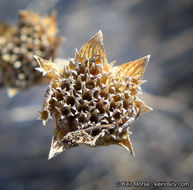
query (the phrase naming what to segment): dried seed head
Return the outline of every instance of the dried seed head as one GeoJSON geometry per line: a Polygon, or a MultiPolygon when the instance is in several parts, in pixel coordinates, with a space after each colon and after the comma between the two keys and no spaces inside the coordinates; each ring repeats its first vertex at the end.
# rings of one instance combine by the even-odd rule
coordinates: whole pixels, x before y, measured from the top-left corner
{"type": "Polygon", "coordinates": [[[115,67],[108,63],[105,52],[103,42],[102,32],[100,31],[92,38],[78,51],[76,53],[75,59],[70,59],[68,63],[63,65],[63,67],[57,65],[36,56],[36,58],[40,66],[39,70],[44,72],[42,73],[52,79],[46,91],[44,103],[40,117],[43,121],[44,125],[54,114],[56,121],[56,127],[50,150],[49,158],[53,157],[65,150],[79,145],[80,144],[85,144],[93,147],[101,145],[119,144],[127,149],[134,155],[133,149],[129,137],[129,125],[142,114],[152,109],[144,104],[137,96],[140,90],[141,79],[145,68],[149,60],[149,56],[115,67]]]}
{"type": "Polygon", "coordinates": [[[51,16],[42,17],[38,14],[32,12],[26,11],[19,11],[19,20],[17,25],[13,27],[8,27],[1,24],[0,30],[0,34],[4,34],[0,39],[0,65],[2,72],[2,81],[8,88],[9,96],[11,92],[16,93],[18,90],[27,88],[34,84],[39,83],[41,78],[40,73],[35,70],[38,65],[33,56],[35,54],[47,59],[54,57],[57,48],[61,40],[56,36],[57,28],[55,18],[55,13],[53,12],[51,16]],[[3,30],[4,27],[7,30],[3,30]],[[18,77],[22,75],[24,77],[18,77]]]}

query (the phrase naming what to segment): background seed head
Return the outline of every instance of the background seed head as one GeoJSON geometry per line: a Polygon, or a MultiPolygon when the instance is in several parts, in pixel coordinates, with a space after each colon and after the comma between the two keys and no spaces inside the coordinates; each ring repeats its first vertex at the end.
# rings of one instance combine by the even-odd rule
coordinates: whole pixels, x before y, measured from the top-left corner
{"type": "Polygon", "coordinates": [[[10,88],[24,89],[38,82],[41,78],[41,74],[34,69],[37,67],[37,63],[34,59],[33,54],[38,55],[46,59],[48,59],[55,56],[55,53],[60,41],[60,39],[56,36],[57,30],[54,11],[50,16],[41,17],[39,14],[27,11],[20,11],[19,14],[18,24],[15,26],[11,26],[4,33],[0,38],[0,65],[2,72],[2,82],[10,88]]]}

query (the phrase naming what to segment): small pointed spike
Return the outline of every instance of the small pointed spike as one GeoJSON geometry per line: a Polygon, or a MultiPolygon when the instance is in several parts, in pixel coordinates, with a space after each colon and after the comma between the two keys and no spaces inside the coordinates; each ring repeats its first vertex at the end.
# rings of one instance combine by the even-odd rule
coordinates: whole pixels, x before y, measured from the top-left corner
{"type": "Polygon", "coordinates": [[[63,69],[67,64],[67,60],[63,60],[62,64],[60,61],[61,61],[61,60],[56,63],[53,63],[51,58],[49,61],[45,60],[38,56],[34,55],[34,57],[37,61],[40,66],[40,68],[35,69],[43,73],[43,76],[47,76],[49,78],[57,78],[63,73],[63,69]]]}
{"type": "Polygon", "coordinates": [[[137,99],[135,102],[135,104],[138,108],[139,106],[139,116],[143,115],[144,113],[149,112],[153,110],[154,109],[146,105],[143,101],[138,98],[137,99]]]}
{"type": "Polygon", "coordinates": [[[140,115],[141,115],[147,112],[153,111],[153,108],[150,107],[145,104],[141,104],[143,105],[140,107],[140,115]]]}
{"type": "MultiPolygon", "coordinates": [[[[150,55],[148,55],[140,59],[130,62],[123,64],[114,68],[114,71],[116,75],[119,70],[123,70],[121,72],[122,75],[126,75],[129,76],[134,77],[138,80],[140,80],[142,77],[146,67],[149,61],[150,57],[150,55]]],[[[119,75],[115,77],[119,77],[120,74],[117,74],[119,75]]]]}
{"type": "Polygon", "coordinates": [[[104,70],[109,71],[109,68],[105,51],[103,41],[103,35],[101,30],[98,30],[100,31],[96,34],[88,41],[82,46],[78,54],[81,58],[85,58],[85,57],[90,59],[94,57],[100,56],[100,60],[104,68],[104,70]]]}
{"type": "Polygon", "coordinates": [[[115,64],[116,62],[116,60],[112,61],[109,65],[109,69],[111,70],[115,64]]]}
{"type": "Polygon", "coordinates": [[[79,52],[77,48],[75,50],[75,60],[78,61],[79,61],[80,56],[79,58],[79,52]]]}
{"type": "Polygon", "coordinates": [[[64,148],[60,141],[54,139],[54,136],[52,139],[49,155],[48,158],[48,160],[52,159],[52,158],[57,156],[59,154],[64,151],[64,148]]]}
{"type": "Polygon", "coordinates": [[[135,155],[132,144],[131,143],[129,135],[127,134],[124,139],[120,142],[120,145],[127,149],[131,154],[132,156],[136,156],[135,155]]]}
{"type": "Polygon", "coordinates": [[[34,57],[37,61],[40,66],[45,72],[50,70],[52,66],[51,67],[50,61],[48,61],[36,55],[34,55],[34,57]]]}

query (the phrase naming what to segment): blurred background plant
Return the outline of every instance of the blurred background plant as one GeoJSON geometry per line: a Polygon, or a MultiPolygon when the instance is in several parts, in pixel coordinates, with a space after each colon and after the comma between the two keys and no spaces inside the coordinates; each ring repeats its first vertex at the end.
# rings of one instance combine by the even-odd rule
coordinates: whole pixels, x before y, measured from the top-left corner
{"type": "Polygon", "coordinates": [[[57,30],[56,21],[56,15],[54,11],[50,16],[46,16],[42,17],[38,14],[30,11],[18,11],[18,20],[16,24],[12,26],[4,25],[6,23],[0,24],[0,31],[2,31],[2,34],[0,38],[0,67],[2,76],[1,79],[1,84],[7,88],[8,96],[12,97],[20,91],[28,88],[35,84],[41,84],[43,77],[34,69],[37,67],[37,63],[34,59],[34,55],[38,55],[44,57],[50,58],[50,57],[54,58],[56,50],[61,40],[60,38],[56,36],[57,30]]]}
{"type": "Polygon", "coordinates": [[[38,116],[37,110],[39,110],[43,101],[43,96],[46,85],[36,86],[17,95],[11,100],[7,97],[5,89],[1,90],[0,97],[0,189],[12,190],[35,189],[45,188],[49,190],[58,189],[116,189],[115,180],[140,181],[181,181],[191,182],[193,178],[193,146],[193,102],[192,98],[193,92],[193,15],[193,1],[189,0],[179,1],[154,0],[106,1],[99,0],[93,1],[83,0],[79,1],[55,0],[31,1],[27,0],[9,1],[2,0],[0,4],[0,19],[11,24],[16,22],[19,9],[30,10],[43,14],[50,13],[54,8],[58,13],[57,18],[60,36],[64,36],[68,40],[60,47],[58,56],[63,58],[74,57],[74,48],[78,48],[101,28],[103,32],[107,56],[109,61],[117,60],[116,65],[151,54],[150,62],[144,75],[144,79],[149,81],[141,87],[146,92],[142,99],[154,108],[153,112],[145,115],[135,122],[131,128],[133,135],[131,136],[136,156],[132,157],[129,153],[119,146],[114,146],[95,148],[81,147],[72,149],[49,161],[47,159],[51,138],[55,125],[51,120],[45,130],[40,121],[36,120],[38,116]]]}

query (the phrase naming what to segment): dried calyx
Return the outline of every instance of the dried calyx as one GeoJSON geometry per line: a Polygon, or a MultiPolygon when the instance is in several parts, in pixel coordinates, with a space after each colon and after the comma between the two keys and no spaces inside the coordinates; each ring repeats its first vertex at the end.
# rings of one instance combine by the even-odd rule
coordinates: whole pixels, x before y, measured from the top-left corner
{"type": "Polygon", "coordinates": [[[17,26],[9,26],[5,24],[1,24],[0,31],[1,34],[0,39],[0,66],[2,73],[2,82],[8,89],[8,93],[11,97],[18,91],[22,89],[28,88],[34,84],[39,83],[42,78],[40,73],[35,70],[38,65],[33,56],[34,54],[42,57],[48,59],[55,56],[55,53],[60,41],[59,37],[56,36],[57,30],[56,22],[55,17],[56,15],[54,11],[51,16],[42,17],[38,14],[32,12],[26,11],[19,11],[19,18],[17,26]]]}
{"type": "Polygon", "coordinates": [[[137,96],[140,92],[140,86],[143,82],[141,79],[145,68],[149,60],[149,56],[115,67],[113,67],[113,64],[108,64],[104,48],[103,41],[102,32],[100,31],[92,38],[78,51],[76,51],[75,59],[70,59],[69,62],[62,67],[36,56],[36,58],[40,66],[39,70],[52,80],[46,91],[45,98],[42,110],[40,112],[40,119],[42,119],[45,126],[47,120],[54,116],[56,121],[56,127],[52,141],[49,158],[51,158],[64,151],[73,147],[83,144],[93,147],[104,145],[119,144],[126,148],[133,156],[134,154],[129,135],[130,135],[129,128],[130,124],[137,118],[144,113],[151,110],[151,108],[144,104],[137,96]]]}

